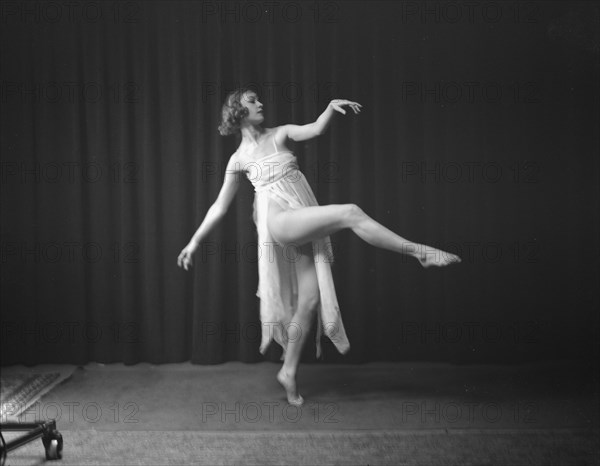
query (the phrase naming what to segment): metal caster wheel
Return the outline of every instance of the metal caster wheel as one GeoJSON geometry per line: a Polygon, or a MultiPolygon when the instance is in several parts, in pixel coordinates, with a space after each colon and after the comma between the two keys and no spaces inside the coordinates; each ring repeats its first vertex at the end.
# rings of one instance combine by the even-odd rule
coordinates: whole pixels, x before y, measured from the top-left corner
{"type": "Polygon", "coordinates": [[[42,438],[45,449],[46,456],[46,460],[53,460],[62,459],[62,454],[63,442],[62,435],[56,431],[54,431],[42,438]]]}

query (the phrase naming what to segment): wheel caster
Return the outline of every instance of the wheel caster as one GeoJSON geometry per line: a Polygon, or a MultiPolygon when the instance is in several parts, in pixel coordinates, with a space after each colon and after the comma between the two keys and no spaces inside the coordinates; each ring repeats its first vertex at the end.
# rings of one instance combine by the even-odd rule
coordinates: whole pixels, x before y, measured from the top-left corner
{"type": "Polygon", "coordinates": [[[62,454],[63,442],[62,435],[56,431],[55,431],[42,438],[43,443],[45,448],[46,460],[53,460],[62,459],[62,454]]]}

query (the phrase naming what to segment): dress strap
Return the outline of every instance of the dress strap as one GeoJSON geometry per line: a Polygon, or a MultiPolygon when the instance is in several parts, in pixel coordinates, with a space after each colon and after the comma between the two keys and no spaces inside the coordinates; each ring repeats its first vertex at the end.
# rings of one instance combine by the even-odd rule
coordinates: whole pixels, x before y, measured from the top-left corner
{"type": "Polygon", "coordinates": [[[272,139],[274,145],[275,151],[275,153],[278,153],[279,152],[275,141],[275,133],[276,133],[274,130],[273,134],[274,132],[272,139]]]}

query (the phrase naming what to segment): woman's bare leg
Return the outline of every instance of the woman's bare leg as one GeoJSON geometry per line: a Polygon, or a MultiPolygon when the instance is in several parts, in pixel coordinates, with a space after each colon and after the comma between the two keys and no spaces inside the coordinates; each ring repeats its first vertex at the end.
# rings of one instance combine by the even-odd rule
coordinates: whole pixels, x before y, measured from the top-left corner
{"type": "Polygon", "coordinates": [[[461,261],[458,256],[432,247],[410,241],[398,235],[377,222],[362,211],[358,206],[351,204],[316,206],[305,207],[293,210],[285,210],[272,201],[269,206],[268,226],[273,237],[281,243],[302,245],[322,237],[330,235],[342,229],[349,228],[362,239],[371,245],[414,257],[419,260],[423,267],[442,266],[461,261]]]}
{"type": "Polygon", "coordinates": [[[301,248],[295,260],[295,264],[298,283],[298,300],[297,309],[288,328],[288,343],[283,365],[277,376],[278,380],[286,390],[287,399],[289,403],[298,406],[303,403],[303,398],[298,394],[296,386],[296,374],[302,350],[316,313],[317,306],[319,302],[319,290],[311,244],[307,244],[301,248]]]}

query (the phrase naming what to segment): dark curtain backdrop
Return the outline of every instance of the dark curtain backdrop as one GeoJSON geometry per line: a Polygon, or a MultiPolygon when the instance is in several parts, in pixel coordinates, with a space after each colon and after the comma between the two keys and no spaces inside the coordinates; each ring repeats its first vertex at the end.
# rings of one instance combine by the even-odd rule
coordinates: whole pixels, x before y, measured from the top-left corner
{"type": "MultiPolygon", "coordinates": [[[[365,105],[361,115],[337,116],[325,136],[291,145],[321,204],[354,202],[376,219],[405,237],[460,253],[464,263],[447,269],[424,270],[414,261],[368,246],[347,230],[335,235],[334,279],[352,350],[343,358],[325,341],[325,361],[426,360],[461,362],[509,362],[596,357],[598,333],[598,107],[598,6],[591,2],[516,2],[486,2],[467,8],[463,2],[283,2],[269,8],[265,2],[75,2],[70,10],[61,2],[2,2],[2,45],[1,364],[114,362],[137,363],[260,361],[255,228],[252,219],[253,188],[245,181],[224,221],[206,240],[192,273],[176,268],[176,260],[219,192],[227,159],[236,147],[235,138],[223,138],[216,132],[224,93],[241,84],[255,87],[266,109],[266,126],[315,121],[331,98],[347,98],[365,105]]],[[[314,361],[314,345],[307,345],[304,361],[314,361]]],[[[275,344],[265,357],[274,361],[281,355],[275,344]]]]}

